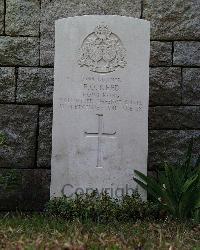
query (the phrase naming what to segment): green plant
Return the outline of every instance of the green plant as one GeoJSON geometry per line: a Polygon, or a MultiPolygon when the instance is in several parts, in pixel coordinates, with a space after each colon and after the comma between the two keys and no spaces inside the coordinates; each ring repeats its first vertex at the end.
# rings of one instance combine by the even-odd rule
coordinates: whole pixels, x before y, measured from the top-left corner
{"type": "Polygon", "coordinates": [[[3,145],[5,143],[6,139],[6,137],[4,133],[2,132],[0,132],[0,145],[3,145]]]}
{"type": "Polygon", "coordinates": [[[48,214],[58,216],[64,217],[68,220],[78,219],[82,221],[86,221],[89,220],[97,222],[118,221],[135,221],[135,220],[153,217],[156,218],[158,213],[158,209],[153,203],[147,202],[142,201],[140,197],[136,191],[132,196],[124,196],[122,200],[113,199],[108,195],[106,193],[100,194],[96,192],[92,192],[91,194],[87,194],[77,195],[73,198],[68,198],[64,196],[58,198],[54,198],[48,202],[45,209],[48,214]]]}
{"type": "Polygon", "coordinates": [[[188,149],[185,160],[183,164],[179,164],[173,165],[165,163],[164,166],[164,171],[159,171],[157,179],[151,176],[146,176],[142,173],[136,170],[134,172],[139,178],[133,178],[138,184],[146,190],[158,201],[162,208],[176,218],[183,219],[189,218],[193,218],[198,221],[200,220],[200,155],[197,159],[193,164],[192,157],[193,140],[191,140],[188,149]]]}

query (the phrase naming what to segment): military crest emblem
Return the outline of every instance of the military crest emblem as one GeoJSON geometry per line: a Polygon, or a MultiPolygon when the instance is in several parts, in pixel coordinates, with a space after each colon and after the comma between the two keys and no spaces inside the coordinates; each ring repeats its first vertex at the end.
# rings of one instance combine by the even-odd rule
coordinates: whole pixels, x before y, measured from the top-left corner
{"type": "Polygon", "coordinates": [[[119,37],[111,31],[111,30],[108,26],[104,24],[100,24],[95,28],[93,32],[84,39],[79,52],[79,58],[78,62],[79,66],[84,67],[88,67],[90,71],[98,73],[107,73],[112,72],[119,68],[124,68],[127,64],[126,51],[119,37]]]}

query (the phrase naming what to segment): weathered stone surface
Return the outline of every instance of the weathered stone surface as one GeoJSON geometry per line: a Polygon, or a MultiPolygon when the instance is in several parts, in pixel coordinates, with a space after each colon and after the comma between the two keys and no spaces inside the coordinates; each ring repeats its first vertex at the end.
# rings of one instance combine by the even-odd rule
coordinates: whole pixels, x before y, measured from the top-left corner
{"type": "Polygon", "coordinates": [[[38,145],[37,162],[37,166],[41,168],[50,168],[51,164],[51,146],[52,136],[51,138],[52,132],[52,119],[53,111],[51,107],[42,107],[44,108],[40,108],[39,117],[39,132],[38,145]]]}
{"type": "Polygon", "coordinates": [[[195,66],[200,66],[200,42],[196,42],[192,41],[193,42],[178,41],[180,42],[174,42],[174,48],[173,61],[174,65],[195,66]]]}
{"type": "Polygon", "coordinates": [[[152,39],[175,39],[173,40],[180,39],[200,39],[200,18],[199,20],[200,12],[200,1],[194,0],[167,0],[169,1],[163,0],[156,1],[154,0],[144,0],[144,5],[143,18],[147,19],[147,20],[151,21],[151,25],[152,29],[151,31],[152,39]]]}
{"type": "Polygon", "coordinates": [[[0,67],[0,102],[14,102],[15,100],[15,70],[14,68],[6,67],[0,67]]]}
{"type": "Polygon", "coordinates": [[[153,130],[149,132],[149,166],[152,170],[152,168],[157,168],[165,161],[172,162],[170,163],[175,163],[179,161],[184,161],[185,159],[185,154],[186,154],[189,143],[189,142],[193,136],[194,139],[194,149],[193,147],[194,155],[194,159],[196,159],[200,151],[200,132],[198,129],[197,131],[193,130],[185,130],[187,131],[181,130],[177,131],[177,130],[153,130]]]}
{"type": "Polygon", "coordinates": [[[39,18],[40,10],[40,5],[39,0],[14,0],[16,1],[11,0],[7,0],[6,3],[6,11],[5,30],[6,34],[10,35],[14,35],[35,36],[39,35],[39,26],[40,16],[39,18]]]}
{"type": "Polygon", "coordinates": [[[36,132],[37,122],[38,106],[8,105],[0,104],[0,130],[5,136],[6,140],[4,145],[0,147],[0,168],[11,168],[9,167],[18,168],[30,168],[34,166],[35,153],[36,141],[36,132]]]}
{"type": "Polygon", "coordinates": [[[4,0],[0,0],[0,34],[3,34],[4,28],[4,0]]]}
{"type": "Polygon", "coordinates": [[[149,125],[150,129],[200,129],[200,106],[180,107],[159,106],[157,107],[151,107],[149,111],[149,125]]]}
{"type": "Polygon", "coordinates": [[[34,66],[39,64],[39,40],[38,38],[18,37],[0,37],[0,65],[15,65],[30,66],[34,66]]]}
{"type": "Polygon", "coordinates": [[[186,104],[196,105],[200,105],[200,68],[184,68],[183,71],[183,103],[186,104]]]}
{"type": "Polygon", "coordinates": [[[158,68],[151,68],[150,71],[150,105],[169,105],[180,104],[181,102],[181,69],[177,68],[160,67],[158,68]]]}
{"type": "MultiPolygon", "coordinates": [[[[124,190],[128,186],[135,189],[136,185],[132,180],[133,173],[130,164],[136,169],[146,174],[147,168],[148,111],[149,79],[150,23],[144,20],[127,17],[113,16],[109,15],[105,16],[87,16],[68,18],[56,21],[55,83],[54,88],[54,117],[52,137],[53,141],[51,167],[51,196],[73,195],[77,187],[97,189],[101,191],[110,186],[115,191],[108,193],[113,197],[119,198],[121,195],[116,192],[119,187],[124,190]],[[73,190],[65,189],[67,183],[74,186],[73,190]],[[76,55],[79,50],[80,54],[76,55]]],[[[138,191],[145,197],[144,191],[138,191]]]]}
{"type": "Polygon", "coordinates": [[[49,199],[50,172],[49,170],[30,169],[24,170],[26,169],[20,170],[21,169],[16,170],[0,169],[0,176],[4,176],[4,177],[9,175],[15,178],[16,180],[10,188],[5,190],[5,186],[0,185],[0,210],[7,210],[5,211],[14,210],[26,210],[30,211],[35,210],[39,210],[43,209],[45,204],[49,199]]]}
{"type": "Polygon", "coordinates": [[[108,15],[108,14],[113,15],[120,15],[136,17],[140,17],[141,9],[141,4],[140,0],[125,0],[127,1],[121,0],[90,0],[92,1],[76,0],[72,1],[68,0],[62,0],[64,1],[56,0],[53,1],[49,0],[42,0],[42,3],[41,7],[42,11],[41,24],[41,46],[40,44],[41,52],[41,65],[53,65],[54,49],[54,22],[58,19],[64,17],[76,16],[83,15],[101,14],[108,15]]]}
{"type": "Polygon", "coordinates": [[[172,63],[172,43],[170,42],[166,42],[152,41],[151,44],[151,50],[150,65],[153,66],[162,66],[171,65],[172,63]]]}
{"type": "Polygon", "coordinates": [[[29,67],[27,68],[19,68],[18,72],[17,91],[17,102],[23,103],[38,104],[47,104],[52,103],[53,85],[53,69],[47,68],[33,68],[29,67]]]}

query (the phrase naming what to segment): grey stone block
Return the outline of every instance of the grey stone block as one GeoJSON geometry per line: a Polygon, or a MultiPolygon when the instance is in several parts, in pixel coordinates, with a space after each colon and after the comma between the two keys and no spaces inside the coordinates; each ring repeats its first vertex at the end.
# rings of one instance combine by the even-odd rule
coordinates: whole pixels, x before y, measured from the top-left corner
{"type": "Polygon", "coordinates": [[[192,42],[179,41],[181,42],[174,42],[174,50],[173,59],[174,65],[193,66],[200,66],[200,42],[190,41],[192,42]]]}
{"type": "Polygon", "coordinates": [[[36,140],[36,134],[38,111],[38,106],[31,106],[0,104],[0,130],[5,136],[5,141],[4,145],[0,145],[0,168],[32,168],[34,165],[35,156],[36,140]]]}
{"type": "Polygon", "coordinates": [[[184,68],[183,71],[183,103],[186,104],[196,105],[200,105],[200,68],[184,68]]]}
{"type": "Polygon", "coordinates": [[[52,103],[53,85],[53,69],[47,68],[33,68],[29,67],[27,68],[19,68],[18,72],[17,91],[17,102],[23,103],[36,104],[48,104],[52,103]]]}
{"type": "Polygon", "coordinates": [[[11,0],[7,0],[6,3],[6,11],[5,30],[6,34],[11,35],[35,36],[39,36],[39,32],[40,12],[40,5],[39,0],[14,0],[16,1],[11,0]]]}
{"type": "Polygon", "coordinates": [[[3,34],[4,30],[4,0],[0,0],[0,34],[3,34]]]}
{"type": "Polygon", "coordinates": [[[14,102],[15,100],[15,69],[10,67],[0,67],[0,102],[14,102]]]}
{"type": "Polygon", "coordinates": [[[68,0],[62,0],[64,1],[56,0],[53,1],[49,0],[42,0],[41,8],[42,12],[41,23],[41,43],[40,47],[41,51],[41,65],[53,65],[54,49],[54,24],[55,20],[60,18],[81,15],[102,14],[106,15],[111,14],[122,15],[136,17],[140,17],[141,11],[141,4],[140,0],[125,0],[127,1],[121,0],[92,0],[88,1],[80,0],[76,0],[72,1],[68,0]]]}
{"type": "Polygon", "coordinates": [[[18,37],[0,37],[0,65],[9,65],[30,66],[37,66],[39,63],[39,40],[38,38],[18,37]]]}
{"type": "Polygon", "coordinates": [[[155,68],[151,68],[150,71],[150,105],[174,105],[181,104],[181,69],[179,68],[167,67],[157,67],[155,68]]]}
{"type": "Polygon", "coordinates": [[[12,210],[16,211],[17,210],[33,211],[38,210],[42,210],[45,204],[49,199],[50,174],[50,170],[28,169],[19,170],[0,169],[0,176],[4,177],[9,175],[14,181],[7,189],[4,185],[0,185],[0,210],[8,211],[12,210]]]}
{"type": "Polygon", "coordinates": [[[51,164],[51,146],[52,136],[51,138],[52,132],[52,121],[53,111],[51,107],[42,107],[41,109],[40,107],[39,118],[39,132],[38,145],[37,162],[37,166],[40,168],[50,168],[51,164]]]}
{"type": "Polygon", "coordinates": [[[151,35],[152,39],[168,39],[172,40],[181,39],[190,39],[192,40],[200,38],[200,1],[196,0],[167,0],[169,1],[163,0],[156,1],[154,0],[144,0],[144,5],[143,18],[151,21],[151,35]]]}
{"type": "Polygon", "coordinates": [[[156,169],[159,167],[166,161],[173,164],[179,162],[177,161],[183,162],[185,159],[185,157],[189,143],[192,137],[194,138],[193,157],[193,162],[195,158],[196,159],[200,151],[200,131],[198,130],[178,130],[180,131],[174,130],[153,130],[149,132],[149,159],[148,157],[149,165],[149,169],[156,169]]]}
{"type": "Polygon", "coordinates": [[[171,42],[167,42],[151,41],[151,50],[150,65],[153,66],[167,66],[172,64],[172,44],[171,42]]]}
{"type": "Polygon", "coordinates": [[[151,107],[149,111],[149,125],[150,129],[200,129],[200,106],[179,107],[159,106],[157,107],[151,107]]]}

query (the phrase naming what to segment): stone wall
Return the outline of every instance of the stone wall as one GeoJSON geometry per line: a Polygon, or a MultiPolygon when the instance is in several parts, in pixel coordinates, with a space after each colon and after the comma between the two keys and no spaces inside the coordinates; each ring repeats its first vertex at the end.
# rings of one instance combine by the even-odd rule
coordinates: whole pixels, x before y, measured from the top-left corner
{"type": "Polygon", "coordinates": [[[123,15],[146,19],[151,21],[151,42],[149,132],[149,171],[155,170],[160,162],[166,160],[175,161],[177,157],[181,159],[187,146],[188,141],[191,137],[195,137],[195,152],[200,152],[200,17],[200,1],[194,0],[80,0],[0,0],[0,130],[6,134],[6,144],[0,148],[0,173],[4,174],[13,169],[18,174],[20,181],[13,191],[6,192],[0,191],[0,209],[13,209],[17,208],[30,209],[40,209],[49,196],[52,111],[53,71],[54,39],[54,22],[57,18],[88,14],[112,14],[123,15]]]}

